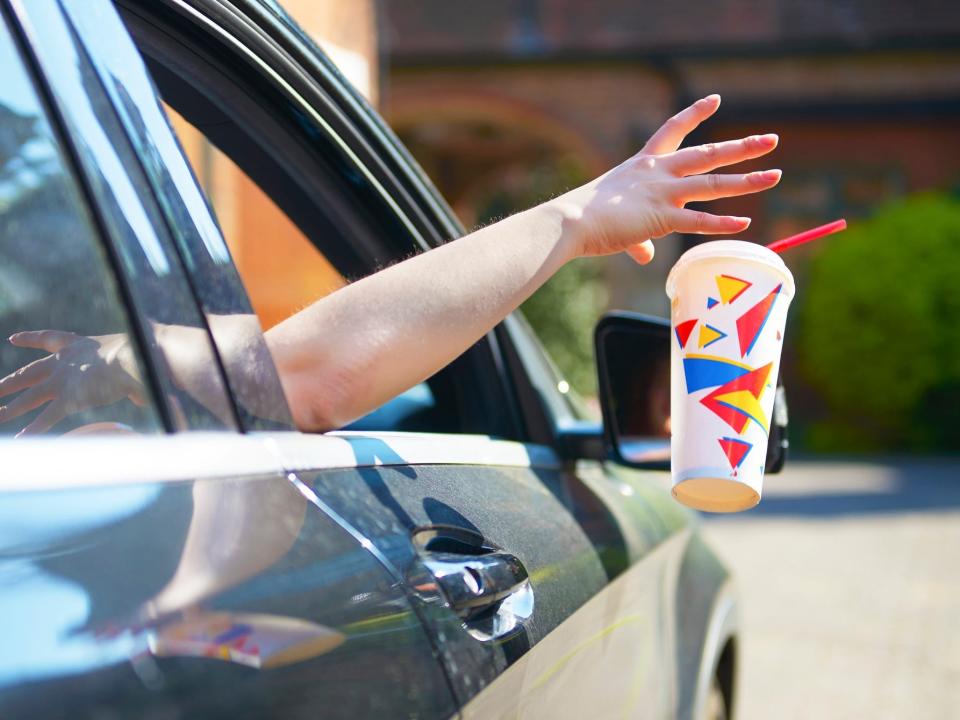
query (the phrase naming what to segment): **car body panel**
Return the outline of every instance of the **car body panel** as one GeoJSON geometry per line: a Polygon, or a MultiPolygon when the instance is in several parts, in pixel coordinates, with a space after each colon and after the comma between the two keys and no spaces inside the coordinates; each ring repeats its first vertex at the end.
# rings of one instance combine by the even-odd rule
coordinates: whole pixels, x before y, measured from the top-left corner
{"type": "Polygon", "coordinates": [[[379,550],[416,591],[427,609],[428,624],[442,649],[458,699],[466,704],[492,682],[530,694],[516,696],[517,707],[541,707],[540,682],[498,680],[503,676],[527,677],[544,671],[541,658],[556,656],[558,648],[576,649],[588,637],[618,631],[604,643],[621,649],[633,646],[644,632],[643,650],[620,658],[621,674],[610,675],[593,661],[592,650],[575,656],[565,670],[581,681],[576,692],[579,702],[628,707],[643,697],[642,707],[651,718],[668,714],[674,688],[668,625],[669,609],[661,588],[671,585],[679,569],[685,514],[668,499],[664,516],[655,515],[650,499],[667,496],[636,477],[615,480],[597,463],[582,463],[576,468],[564,468],[545,447],[479,438],[397,433],[339,433],[322,437],[271,435],[287,467],[297,467],[299,477],[333,512],[345,518],[379,550]],[[480,533],[487,542],[516,555],[530,573],[534,607],[532,616],[513,634],[494,643],[472,639],[469,626],[458,622],[434,588],[418,583],[426,556],[411,539],[418,531],[435,526],[451,526],[480,533]],[[355,456],[363,483],[352,472],[321,469],[333,456],[329,447],[335,438],[352,446],[341,450],[341,461],[355,456]],[[533,651],[537,657],[514,670],[513,665],[533,651]]]}
{"type": "Polygon", "coordinates": [[[307,717],[322,709],[323,717],[450,717],[456,713],[453,697],[421,622],[397,579],[351,534],[323,513],[282,471],[272,447],[261,440],[233,435],[201,434],[153,438],[7,441],[1,444],[20,481],[0,483],[5,498],[0,506],[0,606],[3,610],[0,662],[0,714],[4,717],[103,717],[104,713],[143,716],[162,714],[187,717],[307,717]],[[77,479],[68,466],[96,451],[113,457],[112,468],[98,474],[90,463],[77,479]],[[58,450],[61,461],[30,470],[24,466],[47,448],[58,450]],[[201,448],[210,455],[206,464],[193,462],[201,448]],[[139,477],[120,469],[141,464],[139,477]],[[241,465],[243,474],[229,475],[241,465]]]}

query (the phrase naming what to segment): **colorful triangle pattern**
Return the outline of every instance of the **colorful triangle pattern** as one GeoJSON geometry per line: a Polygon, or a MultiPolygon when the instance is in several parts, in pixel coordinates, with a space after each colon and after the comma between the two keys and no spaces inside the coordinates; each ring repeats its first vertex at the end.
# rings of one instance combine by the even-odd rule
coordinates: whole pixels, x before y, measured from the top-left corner
{"type": "Polygon", "coordinates": [[[720,295],[721,301],[725,304],[730,304],[740,297],[744,292],[752,286],[752,283],[729,275],[720,275],[715,278],[720,295]]]}
{"type": "Polygon", "coordinates": [[[708,297],[707,300],[707,309],[711,309],[719,303],[720,302],[716,299],[712,297],[708,297]]]}
{"type": "Polygon", "coordinates": [[[701,403],[719,417],[738,433],[742,434],[750,420],[757,422],[766,433],[769,424],[759,402],[765,389],[772,367],[772,362],[768,364],[731,380],[718,388],[701,399],[701,403]]]}
{"type": "Polygon", "coordinates": [[[735,438],[724,437],[719,439],[720,446],[728,460],[732,469],[737,469],[741,465],[753,446],[751,443],[735,438]]]}
{"type": "Polygon", "coordinates": [[[699,348],[703,349],[724,338],[727,337],[727,334],[708,324],[703,324],[700,329],[698,342],[699,348]]]}
{"type": "Polygon", "coordinates": [[[753,368],[723,358],[705,355],[687,355],[683,360],[684,374],[688,395],[706,388],[718,386],[740,377],[750,372],[753,368]]]}
{"type": "Polygon", "coordinates": [[[681,349],[684,349],[695,326],[698,321],[697,319],[692,319],[677,324],[675,327],[675,332],[681,349]]]}
{"type": "Polygon", "coordinates": [[[768,319],[777,298],[782,288],[782,284],[780,284],[759,302],[738,318],[736,322],[741,354],[741,357],[746,357],[754,346],[768,319]]]}

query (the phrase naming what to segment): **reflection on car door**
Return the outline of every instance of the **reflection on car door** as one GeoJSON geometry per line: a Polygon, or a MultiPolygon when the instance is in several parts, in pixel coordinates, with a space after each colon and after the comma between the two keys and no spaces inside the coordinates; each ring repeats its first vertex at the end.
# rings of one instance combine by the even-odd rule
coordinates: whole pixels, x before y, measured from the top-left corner
{"type": "Polygon", "coordinates": [[[442,652],[459,702],[475,717],[552,717],[617,716],[662,717],[670,705],[669,666],[663,653],[662,594],[670,549],[665,543],[642,563],[610,584],[602,557],[638,553],[643,541],[634,537],[630,550],[607,506],[576,477],[563,471],[550,449],[482,437],[392,433],[334,433],[323,436],[272,435],[286,464],[333,514],[345,517],[380,550],[410,586],[442,652]],[[530,597],[512,602],[528,590],[511,575],[485,574],[484,559],[496,555],[516,558],[529,582],[530,597]],[[455,604],[462,587],[470,587],[482,604],[465,612],[455,604]]]}
{"type": "Polygon", "coordinates": [[[358,718],[362,717],[449,718],[456,712],[452,694],[426,634],[400,584],[356,537],[321,512],[300,486],[282,474],[274,451],[263,440],[224,433],[185,433],[166,437],[14,441],[2,441],[5,470],[0,486],[0,599],[4,631],[0,646],[0,716],[31,718],[182,717],[358,718]],[[217,458],[215,463],[196,462],[204,456],[217,458]]]}

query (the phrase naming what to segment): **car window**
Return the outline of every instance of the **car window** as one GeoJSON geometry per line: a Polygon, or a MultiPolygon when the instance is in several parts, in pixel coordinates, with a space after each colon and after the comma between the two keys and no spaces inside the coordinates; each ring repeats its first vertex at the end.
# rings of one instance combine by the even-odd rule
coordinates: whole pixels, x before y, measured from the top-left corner
{"type": "Polygon", "coordinates": [[[161,432],[162,420],[144,372],[140,348],[123,305],[111,267],[80,190],[8,27],[0,20],[0,66],[4,71],[0,89],[0,338],[0,435],[40,432],[59,434],[66,432],[161,432]]]}
{"type": "MultiPolygon", "coordinates": [[[[214,210],[260,320],[267,327],[352,279],[359,278],[410,253],[416,246],[391,197],[383,197],[348,150],[317,121],[282,96],[282,85],[267,85],[251,71],[238,72],[242,59],[213,51],[209,44],[193,45],[194,37],[177,35],[177,29],[165,25],[159,33],[153,19],[138,12],[121,12],[167,107],[173,108],[172,123],[214,210]]],[[[488,419],[479,417],[480,382],[466,377],[457,363],[352,425],[350,429],[377,429],[456,432],[490,432],[488,419]]]]}
{"type": "Polygon", "coordinates": [[[253,430],[291,429],[292,421],[276,369],[269,355],[260,329],[219,228],[172,133],[143,62],[112,5],[105,0],[61,1],[74,33],[79,37],[141,164],[147,190],[159,204],[164,220],[188,274],[191,290],[204,311],[205,327],[216,346],[220,368],[226,376],[242,428],[253,430]]]}
{"type": "MultiPolygon", "coordinates": [[[[265,331],[307,306],[345,285],[347,281],[324,254],[248,175],[227,155],[221,151],[199,130],[169,106],[164,105],[173,126],[223,230],[224,235],[253,307],[265,331]]],[[[437,402],[428,382],[422,382],[381,407],[349,425],[348,430],[408,429],[423,430],[436,429],[451,430],[450,425],[430,427],[430,417],[437,418],[437,402]]],[[[350,242],[344,236],[339,242],[350,242]]]]}
{"type": "Polygon", "coordinates": [[[316,300],[345,285],[346,281],[329,260],[300,230],[260,187],[228,156],[211,143],[207,137],[166,103],[164,108],[210,204],[214,210],[233,259],[254,309],[265,331],[316,300]]]}
{"type": "MultiPolygon", "coordinates": [[[[261,325],[266,330],[348,283],[327,257],[247,174],[228,155],[217,148],[204,133],[185,119],[166,103],[164,108],[222,229],[233,259],[261,325]]],[[[423,382],[350,425],[348,429],[361,430],[405,429],[410,430],[452,430],[450,424],[431,423],[438,417],[437,402],[429,383],[423,382]]],[[[349,243],[349,237],[338,233],[332,238],[328,233],[323,240],[326,246],[349,243]]]]}

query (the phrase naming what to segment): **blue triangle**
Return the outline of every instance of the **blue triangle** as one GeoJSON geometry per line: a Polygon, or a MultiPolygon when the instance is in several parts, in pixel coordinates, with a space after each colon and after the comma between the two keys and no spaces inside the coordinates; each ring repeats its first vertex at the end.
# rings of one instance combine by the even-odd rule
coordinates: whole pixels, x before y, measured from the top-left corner
{"type": "Polygon", "coordinates": [[[716,305],[718,304],[718,300],[715,299],[711,297],[707,297],[707,305],[708,309],[710,309],[716,305]]]}

